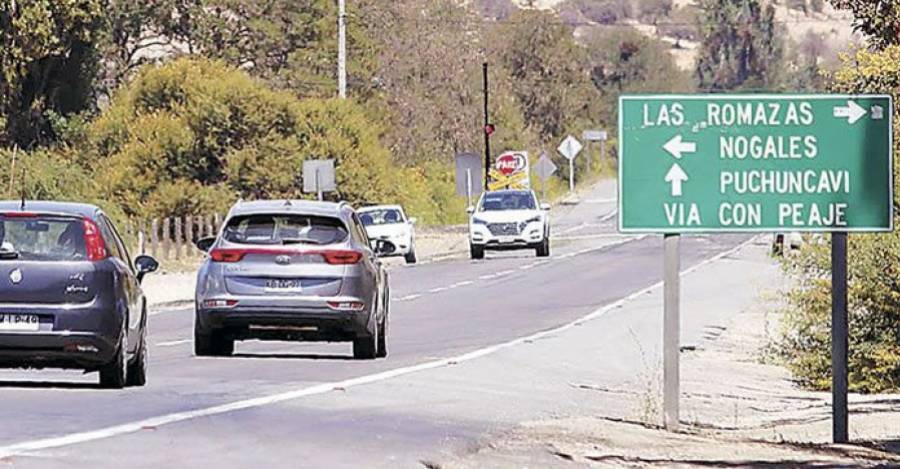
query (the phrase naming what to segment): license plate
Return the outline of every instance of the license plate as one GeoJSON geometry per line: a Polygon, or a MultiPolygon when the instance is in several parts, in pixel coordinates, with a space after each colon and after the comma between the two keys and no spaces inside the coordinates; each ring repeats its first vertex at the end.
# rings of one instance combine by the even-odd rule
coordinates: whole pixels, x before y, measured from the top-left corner
{"type": "Polygon", "coordinates": [[[40,326],[39,321],[39,317],[36,315],[1,314],[0,314],[0,330],[7,331],[38,331],[40,326]]]}
{"type": "Polygon", "coordinates": [[[510,244],[515,242],[516,238],[513,236],[499,236],[498,239],[499,243],[504,244],[510,244]]]}
{"type": "Polygon", "coordinates": [[[302,290],[301,280],[293,279],[267,279],[265,285],[266,290],[271,291],[277,291],[284,292],[282,291],[298,292],[302,290]]]}

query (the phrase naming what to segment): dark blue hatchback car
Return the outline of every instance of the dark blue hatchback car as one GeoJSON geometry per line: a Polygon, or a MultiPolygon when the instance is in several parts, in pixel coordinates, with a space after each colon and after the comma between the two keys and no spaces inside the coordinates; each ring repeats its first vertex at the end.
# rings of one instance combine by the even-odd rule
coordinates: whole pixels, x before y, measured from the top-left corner
{"type": "Polygon", "coordinates": [[[0,368],[68,368],[98,371],[101,386],[111,388],[146,384],[147,362],[146,326],[147,322],[146,302],[140,284],[144,275],[158,269],[158,263],[150,256],[139,256],[132,262],[125,245],[109,218],[98,208],[92,205],[60,202],[0,201],[0,368]]]}

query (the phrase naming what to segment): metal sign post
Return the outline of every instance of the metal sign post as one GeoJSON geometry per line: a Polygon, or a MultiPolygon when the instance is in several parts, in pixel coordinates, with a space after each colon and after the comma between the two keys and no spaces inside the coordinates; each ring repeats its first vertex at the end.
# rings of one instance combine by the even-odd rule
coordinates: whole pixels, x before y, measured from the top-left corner
{"type": "Polygon", "coordinates": [[[455,185],[457,195],[466,197],[468,203],[466,207],[471,206],[473,198],[481,194],[484,188],[481,184],[476,184],[473,178],[481,175],[483,171],[481,155],[474,153],[458,153],[455,157],[455,185]]]}
{"type": "Polygon", "coordinates": [[[317,199],[321,201],[324,200],[324,193],[335,191],[336,187],[334,160],[305,160],[303,163],[303,193],[316,194],[317,199]]]}
{"type": "Polygon", "coordinates": [[[680,234],[665,234],[664,239],[664,317],[663,352],[664,358],[663,369],[664,380],[663,399],[665,429],[676,432],[679,428],[680,362],[680,259],[679,251],[680,234]]]}
{"type": "Polygon", "coordinates": [[[570,135],[569,135],[561,143],[557,149],[560,153],[569,160],[569,188],[570,192],[574,192],[575,185],[574,180],[574,160],[583,147],[579,141],[570,135]]]}
{"type": "Polygon", "coordinates": [[[846,232],[833,232],[831,257],[832,265],[832,378],[833,434],[833,443],[845,443],[849,442],[848,427],[848,338],[849,334],[847,302],[847,250],[848,236],[846,232]]]}
{"type": "Polygon", "coordinates": [[[541,182],[542,200],[546,201],[546,190],[547,182],[552,175],[557,171],[557,167],[545,152],[542,152],[540,157],[535,166],[535,172],[541,182]]]}
{"type": "MultiPolygon", "coordinates": [[[[600,154],[598,160],[598,164],[602,164],[605,152],[605,143],[607,139],[607,132],[604,130],[585,130],[582,134],[582,139],[589,143],[592,142],[600,142],[600,154]]],[[[588,157],[588,162],[587,168],[590,173],[591,167],[591,162],[592,158],[588,157]]]]}
{"type": "Polygon", "coordinates": [[[472,206],[472,181],[471,172],[472,174],[471,168],[466,168],[466,187],[467,207],[472,206]]]}
{"type": "Polygon", "coordinates": [[[621,96],[619,103],[619,231],[625,233],[656,233],[665,234],[664,375],[664,415],[666,428],[678,429],[679,305],[678,235],[685,233],[750,232],[827,232],[832,234],[832,393],[833,442],[848,442],[848,343],[847,244],[849,232],[881,232],[893,230],[893,187],[892,96],[885,95],[721,95],[661,95],[621,96]]]}

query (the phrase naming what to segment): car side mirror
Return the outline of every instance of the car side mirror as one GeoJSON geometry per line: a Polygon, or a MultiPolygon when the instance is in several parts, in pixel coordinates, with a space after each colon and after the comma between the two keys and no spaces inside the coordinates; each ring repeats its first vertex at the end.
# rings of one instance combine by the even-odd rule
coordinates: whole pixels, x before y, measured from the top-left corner
{"type": "Polygon", "coordinates": [[[208,252],[211,247],[215,243],[216,239],[215,237],[205,237],[196,241],[195,245],[200,251],[208,252]]]}
{"type": "Polygon", "coordinates": [[[145,275],[154,272],[158,270],[159,264],[157,260],[150,256],[146,255],[140,255],[135,258],[135,264],[137,271],[137,278],[139,282],[142,281],[145,275]]]}
{"type": "Polygon", "coordinates": [[[545,203],[541,203],[540,206],[541,210],[548,211],[551,209],[551,205],[549,203],[543,202],[545,203]]]}
{"type": "Polygon", "coordinates": [[[386,240],[378,239],[371,241],[373,250],[376,256],[381,257],[389,255],[395,252],[397,248],[392,242],[386,240]]]}
{"type": "Polygon", "coordinates": [[[472,215],[475,211],[475,207],[473,206],[468,206],[466,210],[467,214],[472,215]]]}
{"type": "Polygon", "coordinates": [[[415,225],[417,223],[417,219],[416,217],[412,217],[408,219],[409,224],[411,225],[415,225]]]}

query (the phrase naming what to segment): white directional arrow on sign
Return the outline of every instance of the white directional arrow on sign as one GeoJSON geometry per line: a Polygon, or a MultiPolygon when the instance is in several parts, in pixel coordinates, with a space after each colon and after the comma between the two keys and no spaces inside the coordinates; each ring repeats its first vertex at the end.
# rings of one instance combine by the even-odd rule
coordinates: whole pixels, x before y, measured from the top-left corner
{"type": "Polygon", "coordinates": [[[674,197],[680,197],[682,194],[682,182],[689,180],[688,176],[678,164],[675,162],[668,172],[665,177],[665,181],[671,183],[671,195],[674,197]]]}
{"type": "Polygon", "coordinates": [[[676,135],[662,146],[664,149],[677,159],[681,159],[683,153],[692,153],[696,152],[696,143],[683,141],[681,135],[676,135]]]}
{"type": "Polygon", "coordinates": [[[847,106],[835,106],[833,109],[833,115],[837,118],[847,118],[849,124],[853,124],[867,114],[867,110],[859,105],[855,101],[847,100],[847,106]]]}

